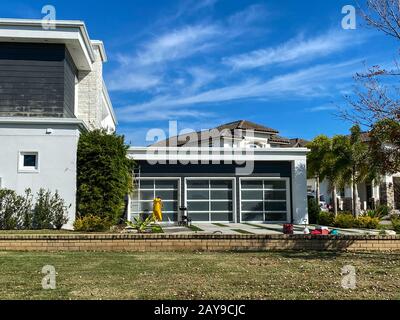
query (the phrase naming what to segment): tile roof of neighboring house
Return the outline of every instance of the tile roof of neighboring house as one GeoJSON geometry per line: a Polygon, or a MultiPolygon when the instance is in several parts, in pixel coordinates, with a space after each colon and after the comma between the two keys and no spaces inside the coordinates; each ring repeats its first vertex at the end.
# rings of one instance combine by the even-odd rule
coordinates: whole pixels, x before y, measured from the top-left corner
{"type": "Polygon", "coordinates": [[[306,146],[310,141],[300,138],[292,138],[294,139],[290,139],[290,147],[306,147],[306,146]]]}
{"type": "Polygon", "coordinates": [[[236,129],[251,130],[262,132],[277,134],[280,132],[275,129],[274,129],[245,120],[239,120],[237,121],[236,121],[218,126],[216,129],[221,130],[227,129],[234,130],[236,129]]]}
{"type": "Polygon", "coordinates": [[[243,120],[236,121],[224,124],[212,129],[184,134],[177,136],[171,137],[165,140],[159,141],[151,145],[151,147],[174,146],[182,146],[189,142],[195,142],[201,140],[201,134],[209,132],[215,129],[220,131],[220,136],[230,136],[236,138],[242,139],[242,136],[235,134],[234,130],[253,130],[257,132],[269,133],[273,136],[269,139],[273,143],[280,143],[289,144],[291,140],[276,135],[280,132],[275,129],[254,123],[250,121],[243,120]]]}
{"type": "Polygon", "coordinates": [[[290,143],[290,139],[282,137],[277,135],[274,135],[270,137],[268,141],[271,143],[285,144],[289,145],[290,143]]]}

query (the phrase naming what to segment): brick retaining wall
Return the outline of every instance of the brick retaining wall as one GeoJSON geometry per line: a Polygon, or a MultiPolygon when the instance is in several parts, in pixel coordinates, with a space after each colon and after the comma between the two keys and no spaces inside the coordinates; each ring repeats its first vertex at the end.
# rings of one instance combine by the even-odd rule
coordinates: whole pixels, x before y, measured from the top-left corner
{"type": "Polygon", "coordinates": [[[276,250],[308,250],[355,251],[400,251],[400,236],[323,236],[301,235],[207,235],[203,234],[183,235],[151,234],[75,234],[73,235],[0,235],[0,251],[110,251],[227,251],[253,251],[276,250]]]}

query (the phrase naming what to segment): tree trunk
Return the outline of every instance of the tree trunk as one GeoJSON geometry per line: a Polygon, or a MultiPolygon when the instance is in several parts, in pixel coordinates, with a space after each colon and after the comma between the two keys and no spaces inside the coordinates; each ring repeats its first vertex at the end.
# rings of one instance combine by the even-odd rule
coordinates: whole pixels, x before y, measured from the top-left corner
{"type": "Polygon", "coordinates": [[[334,214],[336,217],[338,213],[337,198],[337,188],[335,185],[333,187],[332,194],[333,206],[334,214]]]}
{"type": "Polygon", "coordinates": [[[358,209],[358,194],[357,185],[355,179],[355,175],[353,172],[352,179],[352,213],[354,217],[358,217],[359,212],[358,209]]]}
{"type": "Polygon", "coordinates": [[[316,176],[316,201],[319,207],[320,195],[320,180],[319,176],[316,176]]]}

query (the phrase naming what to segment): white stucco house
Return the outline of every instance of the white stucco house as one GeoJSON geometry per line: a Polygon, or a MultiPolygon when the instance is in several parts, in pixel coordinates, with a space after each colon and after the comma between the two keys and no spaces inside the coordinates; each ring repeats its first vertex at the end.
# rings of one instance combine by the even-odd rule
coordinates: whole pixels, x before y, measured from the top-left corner
{"type": "Polygon", "coordinates": [[[91,40],[84,23],[80,21],[56,21],[56,29],[43,29],[41,20],[0,19],[0,187],[16,190],[20,194],[28,187],[35,193],[41,188],[57,191],[70,207],[68,227],[72,226],[75,216],[77,146],[80,133],[84,131],[99,128],[114,132],[116,125],[116,117],[103,79],[102,66],[107,60],[103,42],[91,40]]]}
{"type": "MultiPolygon", "coordinates": [[[[116,129],[116,118],[103,79],[102,66],[107,60],[103,42],[90,39],[84,23],[79,21],[57,21],[55,29],[44,29],[40,20],[0,19],[0,188],[14,189],[21,194],[29,187],[35,193],[41,188],[57,191],[70,207],[68,227],[72,227],[76,212],[76,196],[77,148],[79,136],[83,131],[104,128],[111,132],[116,129]]],[[[154,196],[160,196],[164,203],[164,217],[166,221],[177,222],[185,213],[195,222],[286,222],[303,223],[308,220],[307,205],[306,148],[298,146],[298,141],[280,137],[277,130],[243,120],[219,126],[208,132],[211,136],[204,135],[206,131],[180,135],[163,141],[159,141],[148,147],[130,147],[129,156],[139,164],[135,172],[136,193],[130,197],[128,218],[150,211],[154,196]]]]}

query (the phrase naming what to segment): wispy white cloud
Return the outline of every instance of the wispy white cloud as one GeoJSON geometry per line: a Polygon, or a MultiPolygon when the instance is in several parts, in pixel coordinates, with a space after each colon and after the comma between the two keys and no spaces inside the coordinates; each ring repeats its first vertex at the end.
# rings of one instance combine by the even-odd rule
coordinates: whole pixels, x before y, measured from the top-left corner
{"type": "Polygon", "coordinates": [[[154,38],[141,45],[139,49],[132,55],[122,54],[115,55],[120,66],[109,76],[110,90],[116,91],[147,90],[161,85],[162,81],[169,70],[167,64],[173,61],[184,59],[193,55],[210,49],[215,43],[212,39],[222,32],[218,26],[214,25],[197,25],[193,26],[189,26],[169,32],[154,38]]]}
{"type": "Polygon", "coordinates": [[[121,108],[119,112],[124,117],[130,114],[132,110],[145,110],[155,108],[193,106],[206,103],[212,104],[243,99],[254,99],[261,98],[269,100],[278,99],[283,97],[287,98],[290,97],[294,99],[299,97],[306,98],[326,96],[330,94],[330,89],[336,85],[338,79],[351,79],[352,74],[360,68],[361,62],[357,60],[333,64],[324,64],[281,75],[276,76],[271,79],[266,80],[255,78],[236,84],[205,91],[196,94],[178,97],[174,96],[158,96],[147,102],[121,108]]]}
{"type": "MultiPolygon", "coordinates": [[[[194,66],[190,67],[183,64],[191,58],[202,56],[211,56],[220,50],[225,48],[227,44],[249,33],[249,27],[254,23],[261,20],[265,15],[264,5],[252,5],[239,12],[232,15],[224,20],[218,21],[213,20],[209,21],[205,20],[196,24],[182,26],[171,30],[164,28],[166,31],[147,39],[141,43],[131,52],[119,53],[114,54],[116,60],[120,66],[109,76],[110,90],[119,91],[135,90],[136,91],[151,90],[164,87],[176,82],[170,78],[171,72],[178,73],[186,73],[185,77],[194,81],[184,90],[188,91],[201,88],[207,82],[216,77],[215,72],[208,72],[205,67],[194,66]]],[[[193,8],[212,7],[218,1],[214,0],[208,0],[203,2],[197,1],[193,4],[193,8]]],[[[213,63],[220,62],[218,57],[213,63]]]]}
{"type": "Polygon", "coordinates": [[[305,109],[305,111],[310,112],[318,112],[331,111],[338,110],[338,107],[332,104],[326,104],[322,105],[308,108],[305,109]]]}
{"type": "Polygon", "coordinates": [[[222,32],[217,25],[196,25],[194,26],[187,26],[181,29],[170,32],[154,39],[145,44],[143,50],[139,51],[133,59],[135,64],[144,65],[150,65],[156,63],[168,62],[168,61],[180,59],[190,56],[196,53],[204,51],[212,46],[207,40],[210,40],[222,32]]]}
{"type": "Polygon", "coordinates": [[[236,13],[232,15],[228,18],[228,23],[232,26],[236,25],[239,26],[246,25],[250,25],[256,22],[263,21],[265,21],[266,16],[267,18],[268,13],[265,6],[261,4],[255,4],[249,6],[243,10],[236,13]]]}
{"type": "Polygon", "coordinates": [[[211,117],[215,115],[215,112],[205,111],[200,111],[186,108],[182,108],[168,105],[159,105],[157,106],[144,108],[140,106],[134,106],[130,107],[128,113],[126,109],[122,109],[117,110],[117,116],[121,116],[122,122],[156,122],[169,120],[188,119],[194,121],[198,119],[202,119],[211,117]]]}
{"type": "Polygon", "coordinates": [[[152,74],[129,72],[117,72],[108,80],[108,86],[111,91],[130,91],[145,90],[156,86],[161,83],[162,79],[160,76],[152,75],[152,74]]]}
{"type": "Polygon", "coordinates": [[[302,35],[288,41],[276,47],[267,48],[255,50],[250,52],[229,57],[223,59],[224,63],[236,69],[250,69],[274,65],[281,63],[297,63],[306,61],[318,57],[323,57],[345,49],[349,46],[362,42],[365,39],[361,37],[356,37],[347,32],[330,31],[322,35],[312,38],[307,39],[302,35]]]}
{"type": "Polygon", "coordinates": [[[191,84],[188,91],[194,92],[202,88],[207,85],[211,82],[216,79],[217,75],[217,73],[216,72],[205,67],[199,67],[195,66],[197,67],[192,67],[187,70],[191,77],[191,84]]]}

